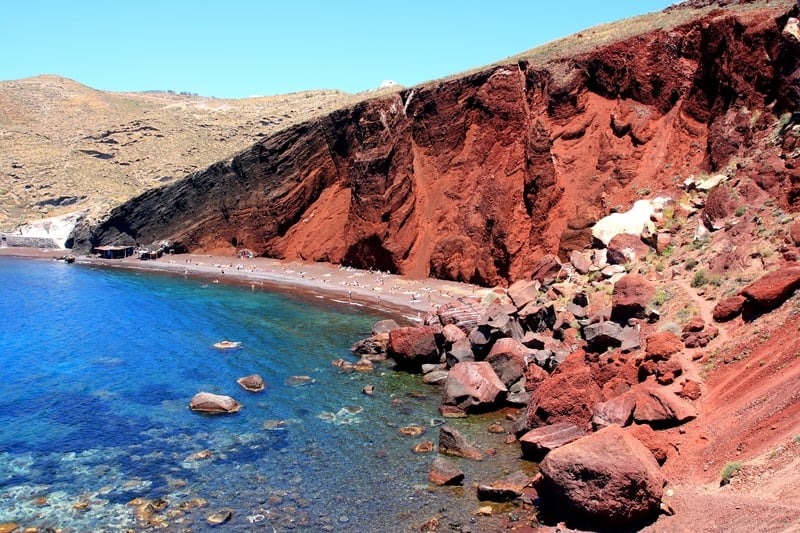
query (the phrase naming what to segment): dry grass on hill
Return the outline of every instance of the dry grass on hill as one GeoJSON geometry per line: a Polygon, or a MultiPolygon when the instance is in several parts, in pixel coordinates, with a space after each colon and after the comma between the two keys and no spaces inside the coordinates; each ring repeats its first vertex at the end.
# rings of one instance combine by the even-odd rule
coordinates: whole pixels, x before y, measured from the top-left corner
{"type": "Polygon", "coordinates": [[[0,83],[0,229],[11,230],[22,222],[87,208],[98,214],[148,189],[171,182],[226,158],[279,130],[350,104],[365,97],[329,90],[310,91],[277,96],[230,100],[175,94],[170,92],[114,93],[95,90],[65,78],[49,75],[0,83]]]}

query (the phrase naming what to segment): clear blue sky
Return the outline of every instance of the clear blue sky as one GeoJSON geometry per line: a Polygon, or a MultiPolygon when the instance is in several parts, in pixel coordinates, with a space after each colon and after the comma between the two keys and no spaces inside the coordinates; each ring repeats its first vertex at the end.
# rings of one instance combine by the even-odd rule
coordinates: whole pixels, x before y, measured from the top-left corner
{"type": "Polygon", "coordinates": [[[606,22],[663,9],[673,0],[615,0],[603,2],[584,0],[482,0],[404,0],[389,2],[378,0],[185,1],[169,0],[8,0],[0,10],[0,81],[56,73],[97,89],[116,91],[166,90],[185,91],[223,98],[278,94],[311,89],[338,89],[353,93],[376,87],[386,78],[408,86],[488,64],[552,40],[606,22]]]}

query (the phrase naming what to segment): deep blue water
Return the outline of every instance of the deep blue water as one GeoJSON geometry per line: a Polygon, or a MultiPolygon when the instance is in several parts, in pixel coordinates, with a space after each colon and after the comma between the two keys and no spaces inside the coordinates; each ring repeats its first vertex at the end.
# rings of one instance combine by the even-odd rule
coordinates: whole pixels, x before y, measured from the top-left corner
{"type": "Polygon", "coordinates": [[[169,500],[166,510],[152,515],[173,530],[205,531],[207,515],[224,508],[234,511],[226,531],[404,531],[436,515],[440,507],[453,505],[454,492],[428,490],[427,475],[432,456],[411,453],[412,446],[423,439],[437,440],[438,431],[432,424],[440,392],[419,382],[418,377],[392,371],[387,364],[371,374],[340,373],[330,362],[339,357],[352,359],[348,346],[369,334],[373,322],[384,317],[325,300],[307,299],[162,275],[92,268],[57,262],[0,258],[0,523],[15,522],[24,527],[53,527],[68,531],[116,531],[147,528],[136,516],[135,498],[169,500]],[[237,415],[208,416],[188,410],[189,400],[199,390],[233,396],[245,406],[237,415]],[[263,393],[246,393],[235,379],[258,372],[269,385],[263,393]],[[411,424],[429,427],[419,440],[398,435],[397,427],[411,424]],[[240,350],[220,351],[211,345],[224,338],[243,342],[240,350]],[[310,376],[315,382],[297,387],[286,380],[297,375],[310,376]],[[186,458],[207,449],[212,457],[193,461],[186,458]],[[360,392],[367,383],[377,386],[372,398],[360,392]]]}

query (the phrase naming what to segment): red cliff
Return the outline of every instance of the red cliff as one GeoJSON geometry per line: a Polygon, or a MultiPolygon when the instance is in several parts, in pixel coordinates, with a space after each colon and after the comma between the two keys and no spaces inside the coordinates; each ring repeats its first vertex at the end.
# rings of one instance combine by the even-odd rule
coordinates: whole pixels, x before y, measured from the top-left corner
{"type": "Polygon", "coordinates": [[[539,63],[526,59],[372,100],[272,135],[233,158],[196,173],[171,186],[153,190],[116,209],[104,224],[75,233],[76,249],[86,249],[93,243],[172,241],[178,249],[232,254],[242,246],[271,257],[333,262],[418,276],[430,276],[492,285],[527,277],[536,261],[545,253],[565,253],[590,245],[589,225],[618,207],[627,208],[635,196],[675,190],[675,184],[698,172],[721,172],[750,177],[785,209],[795,210],[798,193],[798,137],[790,130],[798,100],[798,41],[783,31],[794,3],[783,3],[779,7],[705,10],[702,16],[670,28],[645,33],[567,58],[562,57],[539,63]]]}

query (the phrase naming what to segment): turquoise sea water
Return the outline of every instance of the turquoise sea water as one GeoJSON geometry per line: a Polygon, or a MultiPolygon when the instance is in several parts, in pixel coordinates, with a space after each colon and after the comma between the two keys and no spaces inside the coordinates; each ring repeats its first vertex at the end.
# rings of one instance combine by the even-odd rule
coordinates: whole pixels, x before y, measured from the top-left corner
{"type": "Polygon", "coordinates": [[[403,531],[453,505],[454,492],[428,490],[427,475],[432,456],[412,454],[412,445],[426,439],[437,442],[436,413],[439,391],[406,374],[392,371],[387,364],[371,374],[340,373],[330,362],[341,357],[354,361],[348,350],[353,342],[368,335],[373,322],[385,317],[334,303],[162,275],[98,269],[57,262],[0,258],[0,392],[0,523],[15,522],[24,527],[59,528],[65,531],[138,531],[159,522],[171,531],[206,531],[208,515],[225,508],[234,511],[225,531],[403,531]],[[199,390],[233,396],[245,406],[238,414],[210,416],[188,410],[190,398],[199,390]],[[235,379],[256,372],[269,384],[262,394],[241,390],[235,379]],[[167,500],[166,509],[150,514],[142,513],[137,498],[167,500]],[[429,428],[418,440],[398,435],[397,427],[415,424],[429,428]],[[221,339],[242,341],[241,349],[223,352],[211,346],[221,339]],[[291,376],[310,376],[314,383],[297,385],[291,376]],[[376,385],[372,398],[360,392],[366,384],[376,385]],[[189,460],[190,455],[208,450],[209,458],[189,460]]]}

